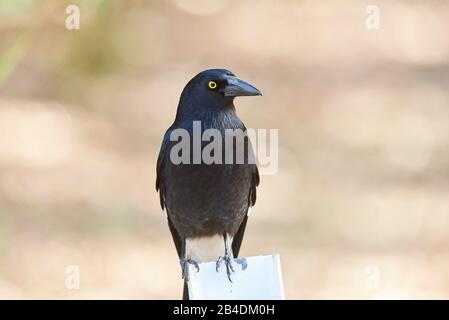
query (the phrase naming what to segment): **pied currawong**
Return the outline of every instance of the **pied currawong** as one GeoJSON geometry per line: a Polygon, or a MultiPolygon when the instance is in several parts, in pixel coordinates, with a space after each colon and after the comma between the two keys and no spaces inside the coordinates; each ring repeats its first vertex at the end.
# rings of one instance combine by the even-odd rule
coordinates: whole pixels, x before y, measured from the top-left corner
{"type": "MultiPolygon", "coordinates": [[[[198,269],[198,262],[217,261],[217,270],[224,262],[229,279],[232,272],[232,259],[238,256],[248,217],[249,208],[254,205],[256,200],[256,188],[259,183],[259,176],[256,164],[248,159],[254,159],[254,153],[248,138],[244,137],[244,162],[238,162],[236,158],[237,152],[237,138],[232,138],[231,161],[227,161],[226,134],[237,131],[246,132],[246,128],[235,112],[234,98],[240,96],[254,96],[261,95],[260,91],[253,86],[239,79],[230,71],[223,69],[210,69],[200,73],[188,82],[181,95],[175,120],[165,133],[157,162],[157,171],[156,188],[159,192],[161,207],[166,210],[169,228],[179,256],[184,282],[184,299],[189,299],[185,284],[188,277],[188,264],[192,264],[198,269]],[[194,135],[195,122],[199,126],[202,134],[209,128],[221,133],[222,161],[206,162],[200,154],[199,161],[195,162],[194,135]],[[189,134],[190,143],[186,155],[188,160],[181,163],[172,161],[172,148],[180,141],[172,141],[171,136],[178,129],[189,134]]],[[[206,141],[200,141],[200,152],[207,146],[206,141]]]]}

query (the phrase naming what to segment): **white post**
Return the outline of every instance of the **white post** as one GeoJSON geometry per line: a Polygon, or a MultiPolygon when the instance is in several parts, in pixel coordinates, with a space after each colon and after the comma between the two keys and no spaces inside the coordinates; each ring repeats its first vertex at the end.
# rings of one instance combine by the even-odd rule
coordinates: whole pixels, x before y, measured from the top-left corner
{"type": "Polygon", "coordinates": [[[188,282],[188,286],[189,296],[191,300],[197,300],[204,299],[208,300],[257,299],[277,299],[275,300],[285,299],[284,294],[279,255],[275,254],[272,255],[233,259],[233,263],[234,271],[231,275],[232,282],[229,281],[226,271],[225,263],[223,261],[217,273],[215,262],[199,263],[200,270],[198,273],[193,265],[189,265],[190,278],[188,282]]]}

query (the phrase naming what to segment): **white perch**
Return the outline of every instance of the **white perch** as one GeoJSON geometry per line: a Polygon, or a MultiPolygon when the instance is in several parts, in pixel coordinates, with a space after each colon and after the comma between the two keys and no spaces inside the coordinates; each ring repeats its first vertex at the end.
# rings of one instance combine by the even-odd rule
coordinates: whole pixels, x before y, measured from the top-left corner
{"type": "Polygon", "coordinates": [[[275,254],[272,255],[233,259],[234,272],[231,275],[232,282],[227,278],[225,263],[222,263],[217,273],[215,262],[199,263],[200,270],[198,273],[193,265],[189,265],[190,278],[188,284],[189,296],[191,300],[224,300],[243,299],[252,300],[256,299],[269,300],[267,299],[281,300],[285,298],[284,294],[279,255],[275,254]]]}

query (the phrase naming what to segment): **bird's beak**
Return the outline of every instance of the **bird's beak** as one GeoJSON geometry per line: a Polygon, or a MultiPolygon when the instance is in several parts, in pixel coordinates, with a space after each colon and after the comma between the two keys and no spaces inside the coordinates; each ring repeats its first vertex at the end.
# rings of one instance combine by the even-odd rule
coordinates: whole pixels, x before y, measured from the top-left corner
{"type": "Polygon", "coordinates": [[[256,88],[250,84],[246,82],[235,77],[230,77],[226,80],[228,80],[228,84],[223,90],[224,96],[232,97],[243,96],[255,96],[262,95],[262,93],[256,88]]]}

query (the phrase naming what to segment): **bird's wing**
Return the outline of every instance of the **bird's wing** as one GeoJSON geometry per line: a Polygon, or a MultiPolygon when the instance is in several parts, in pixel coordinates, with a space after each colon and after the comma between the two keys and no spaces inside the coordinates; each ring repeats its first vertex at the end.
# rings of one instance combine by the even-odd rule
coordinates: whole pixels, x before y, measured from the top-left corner
{"type": "Polygon", "coordinates": [[[178,233],[171,221],[168,215],[167,216],[167,217],[169,229],[171,233],[178,255],[179,259],[181,256],[181,238],[178,233]]]}
{"type": "Polygon", "coordinates": [[[165,198],[164,167],[168,157],[169,157],[170,147],[171,142],[169,138],[171,132],[171,128],[169,128],[164,136],[157,162],[156,171],[156,190],[159,191],[160,203],[163,210],[165,209],[167,213],[167,217],[169,228],[179,257],[181,254],[181,238],[178,233],[169,217],[168,210],[166,207],[165,198]]]}
{"type": "Polygon", "coordinates": [[[169,155],[171,142],[169,138],[171,133],[172,128],[170,127],[165,134],[162,143],[157,161],[156,172],[156,191],[159,191],[161,209],[165,210],[165,196],[164,173],[164,167],[166,162],[169,155]]]}
{"type": "Polygon", "coordinates": [[[255,204],[256,200],[256,189],[260,182],[259,173],[256,165],[254,163],[253,167],[251,184],[248,197],[248,206],[246,214],[238,230],[233,238],[232,247],[234,257],[237,258],[239,253],[245,230],[248,218],[248,214],[249,208],[255,204]]]}

